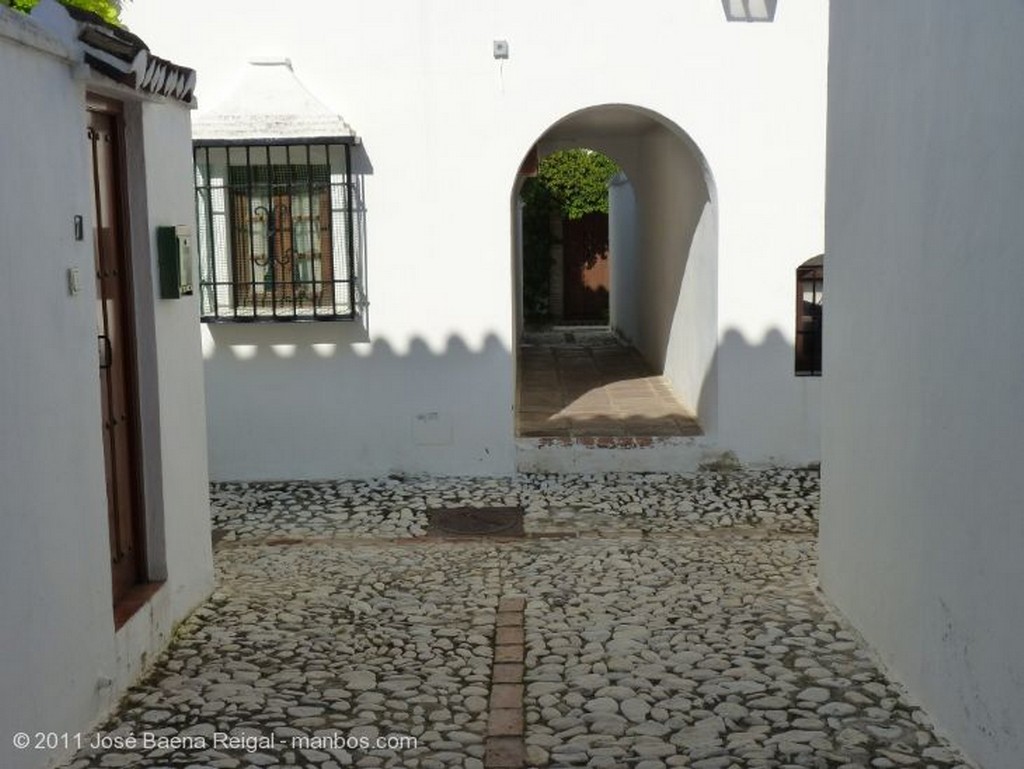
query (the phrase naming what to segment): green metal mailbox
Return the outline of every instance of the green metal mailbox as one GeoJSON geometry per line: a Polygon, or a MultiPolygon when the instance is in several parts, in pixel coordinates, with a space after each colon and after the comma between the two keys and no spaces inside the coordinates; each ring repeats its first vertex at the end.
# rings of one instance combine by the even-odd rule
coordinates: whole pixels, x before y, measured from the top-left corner
{"type": "Polygon", "coordinates": [[[157,240],[161,298],[172,299],[193,294],[193,276],[192,239],[191,228],[185,224],[175,226],[162,226],[157,228],[157,240]]]}

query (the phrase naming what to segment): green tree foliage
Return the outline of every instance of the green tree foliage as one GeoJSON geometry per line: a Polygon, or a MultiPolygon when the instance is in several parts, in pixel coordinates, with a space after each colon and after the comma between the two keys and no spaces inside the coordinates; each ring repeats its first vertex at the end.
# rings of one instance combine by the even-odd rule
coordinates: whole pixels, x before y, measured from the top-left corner
{"type": "Polygon", "coordinates": [[[567,219],[580,219],[588,213],[608,213],[608,182],[619,171],[613,160],[603,154],[585,149],[571,149],[553,153],[542,160],[539,165],[537,180],[550,194],[551,198],[567,219]]]}
{"type": "Polygon", "coordinates": [[[536,176],[525,180],[521,195],[524,205],[522,213],[523,260],[523,295],[525,315],[529,318],[541,318],[547,315],[549,310],[550,270],[550,251],[553,240],[550,218],[552,213],[558,208],[546,186],[536,176]]]}
{"type": "MultiPolygon", "coordinates": [[[[120,24],[120,8],[111,0],[58,0],[65,5],[75,7],[97,14],[106,21],[113,24],[120,24]]],[[[2,0],[9,6],[16,10],[28,13],[37,4],[39,0],[2,0]]]]}

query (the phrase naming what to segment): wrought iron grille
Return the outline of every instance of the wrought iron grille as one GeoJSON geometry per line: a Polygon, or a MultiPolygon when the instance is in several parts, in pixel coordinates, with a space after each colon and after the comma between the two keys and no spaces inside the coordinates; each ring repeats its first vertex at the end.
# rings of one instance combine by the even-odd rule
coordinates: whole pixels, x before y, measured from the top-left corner
{"type": "Polygon", "coordinates": [[[346,143],[236,144],[197,142],[194,149],[200,298],[202,320],[243,322],[353,319],[355,315],[355,254],[350,146],[346,143]]]}

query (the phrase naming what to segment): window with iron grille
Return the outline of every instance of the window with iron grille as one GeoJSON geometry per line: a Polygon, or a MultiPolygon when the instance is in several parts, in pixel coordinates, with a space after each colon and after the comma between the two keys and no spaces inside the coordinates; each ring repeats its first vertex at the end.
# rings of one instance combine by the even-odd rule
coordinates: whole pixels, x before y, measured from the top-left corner
{"type": "Polygon", "coordinates": [[[823,298],[823,255],[809,260],[797,268],[797,305],[795,359],[795,374],[805,376],[820,376],[822,372],[822,320],[823,298]]]}
{"type": "Polygon", "coordinates": [[[339,143],[235,144],[197,141],[194,150],[201,313],[203,321],[245,321],[346,320],[355,318],[355,253],[349,144],[339,143]]]}

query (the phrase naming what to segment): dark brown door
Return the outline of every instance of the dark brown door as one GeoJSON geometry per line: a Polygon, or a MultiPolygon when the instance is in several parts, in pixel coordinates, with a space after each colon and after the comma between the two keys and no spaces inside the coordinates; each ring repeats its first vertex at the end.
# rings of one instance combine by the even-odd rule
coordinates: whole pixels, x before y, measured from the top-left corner
{"type": "Polygon", "coordinates": [[[91,147],[95,225],[94,246],[97,287],[97,332],[102,408],[103,444],[105,461],[114,603],[143,578],[142,551],[142,511],[138,465],[139,426],[130,264],[126,238],[128,231],[123,179],[122,120],[115,104],[89,102],[87,134],[91,147]]]}
{"type": "Polygon", "coordinates": [[[575,220],[563,219],[564,313],[565,320],[607,322],[609,311],[609,288],[610,284],[608,220],[607,214],[592,213],[575,220]]]}

